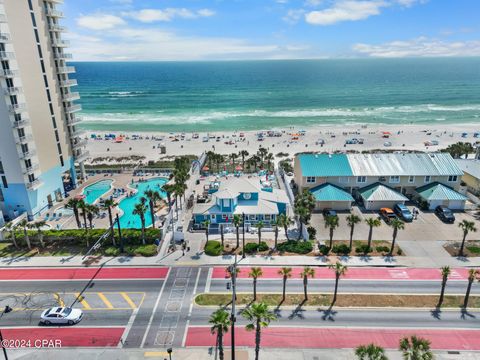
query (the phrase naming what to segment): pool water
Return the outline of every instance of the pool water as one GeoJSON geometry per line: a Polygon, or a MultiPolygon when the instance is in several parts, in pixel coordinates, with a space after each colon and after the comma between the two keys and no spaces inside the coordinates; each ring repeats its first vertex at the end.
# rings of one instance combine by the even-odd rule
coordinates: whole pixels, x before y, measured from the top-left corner
{"type": "MultiPolygon", "coordinates": [[[[166,193],[160,188],[169,180],[165,178],[154,178],[144,182],[135,183],[129,186],[137,190],[137,191],[132,197],[126,198],[120,202],[119,207],[123,212],[123,214],[120,218],[120,224],[122,228],[134,228],[138,229],[141,228],[140,216],[132,214],[135,206],[140,200],[140,198],[145,196],[144,193],[148,190],[155,190],[159,192],[162,198],[166,198],[166,193]]],[[[145,215],[145,226],[147,227],[152,226],[150,209],[147,201],[147,207],[148,209],[145,215]]]]}
{"type": "Polygon", "coordinates": [[[83,194],[85,195],[85,201],[89,204],[93,204],[102,196],[110,190],[113,182],[113,180],[109,179],[107,180],[101,180],[95,183],[88,186],[83,190],[83,194]]]}

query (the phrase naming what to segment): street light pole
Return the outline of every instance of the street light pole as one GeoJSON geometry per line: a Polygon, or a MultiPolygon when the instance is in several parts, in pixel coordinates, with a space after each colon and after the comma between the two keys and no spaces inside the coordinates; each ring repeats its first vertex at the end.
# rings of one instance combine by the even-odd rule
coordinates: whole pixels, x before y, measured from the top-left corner
{"type": "MultiPolygon", "coordinates": [[[[116,220],[118,231],[119,238],[120,244],[120,250],[122,254],[124,251],[124,244],[121,229],[118,213],[116,215],[116,220]]],[[[113,232],[113,227],[112,230],[113,232]]]]}
{"type": "MultiPolygon", "coordinates": [[[[8,357],[2,333],[0,328],[0,343],[3,351],[4,359],[7,360],[8,360],[8,357]]],[[[7,304],[2,312],[0,316],[0,320],[3,316],[3,315],[12,311],[12,307],[11,309],[7,304]]]]}
{"type": "Polygon", "coordinates": [[[242,224],[243,222],[242,230],[243,234],[242,235],[242,258],[244,258],[246,257],[245,252],[245,213],[242,213],[242,224]]]}
{"type": "Polygon", "coordinates": [[[232,267],[231,265],[232,288],[232,300],[231,323],[231,360],[235,360],[235,326],[236,318],[235,314],[236,296],[236,284],[237,262],[237,256],[235,253],[235,261],[233,265],[232,267]]]}

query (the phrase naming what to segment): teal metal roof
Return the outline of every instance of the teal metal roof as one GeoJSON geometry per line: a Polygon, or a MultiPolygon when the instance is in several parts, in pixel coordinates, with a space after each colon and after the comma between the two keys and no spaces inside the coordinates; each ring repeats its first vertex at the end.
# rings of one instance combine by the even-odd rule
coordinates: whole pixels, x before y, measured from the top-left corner
{"type": "Polygon", "coordinates": [[[348,201],[352,202],[354,200],[350,193],[330,183],[326,183],[321,185],[314,188],[310,189],[310,191],[314,196],[317,201],[348,201]]]}
{"type": "Polygon", "coordinates": [[[424,199],[428,201],[435,200],[467,200],[467,197],[459,193],[450,187],[437,182],[432,183],[416,189],[416,192],[424,199]]]}
{"type": "Polygon", "coordinates": [[[326,177],[329,176],[353,176],[353,173],[346,155],[344,154],[299,154],[298,158],[300,165],[302,176],[326,177]]]}
{"type": "Polygon", "coordinates": [[[363,199],[367,201],[404,201],[408,200],[404,195],[398,192],[391,188],[380,183],[377,183],[370,185],[359,190],[359,192],[363,199]]]}

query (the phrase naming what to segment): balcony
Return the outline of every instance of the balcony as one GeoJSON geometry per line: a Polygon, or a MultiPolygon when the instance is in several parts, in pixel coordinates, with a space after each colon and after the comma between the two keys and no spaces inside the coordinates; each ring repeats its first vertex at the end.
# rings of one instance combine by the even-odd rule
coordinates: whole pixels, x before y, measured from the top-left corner
{"type": "Polygon", "coordinates": [[[66,121],[69,126],[75,125],[81,122],[82,120],[82,118],[77,116],[74,116],[70,118],[66,121]]]}
{"type": "Polygon", "coordinates": [[[24,103],[20,104],[15,104],[9,105],[9,108],[10,112],[17,113],[21,112],[26,110],[26,104],[22,104],[24,103]]]}
{"type": "Polygon", "coordinates": [[[60,86],[64,87],[77,86],[78,84],[77,80],[75,79],[67,79],[69,80],[62,81],[60,82],[60,86]]]}
{"type": "Polygon", "coordinates": [[[28,190],[36,190],[43,185],[43,183],[40,179],[36,179],[32,182],[25,183],[28,190]]]}
{"type": "Polygon", "coordinates": [[[8,60],[13,59],[15,58],[14,53],[10,52],[0,51],[0,60],[8,60]]]}
{"type": "Polygon", "coordinates": [[[70,133],[70,137],[73,139],[74,138],[81,138],[85,136],[86,132],[84,130],[76,129],[74,131],[70,133]]]}
{"type": "Polygon", "coordinates": [[[14,128],[19,129],[17,128],[22,128],[26,126],[30,125],[31,122],[29,118],[22,118],[22,119],[17,121],[13,121],[13,123],[12,123],[14,128]]]}
{"type": "Polygon", "coordinates": [[[62,4],[65,2],[62,0],[45,0],[43,1],[51,3],[54,4],[62,4]]]}
{"type": "Polygon", "coordinates": [[[72,59],[73,58],[72,54],[68,53],[63,53],[55,52],[54,54],[54,58],[57,59],[64,60],[68,59],[72,59]]]}
{"type": "Polygon", "coordinates": [[[65,26],[61,26],[57,24],[48,24],[50,32],[63,32],[67,31],[67,28],[65,26]]]}
{"type": "Polygon", "coordinates": [[[24,174],[33,174],[34,172],[39,170],[40,168],[38,164],[33,164],[29,167],[24,166],[26,165],[22,165],[22,170],[24,174]]]}
{"type": "Polygon", "coordinates": [[[0,33],[0,42],[4,42],[2,43],[9,42],[10,40],[10,35],[6,33],[0,33]]]}
{"type": "Polygon", "coordinates": [[[82,151],[82,152],[76,155],[74,155],[75,161],[75,162],[80,163],[85,161],[90,157],[90,153],[87,151],[82,151]]]}
{"type": "Polygon", "coordinates": [[[56,47],[60,47],[61,48],[70,46],[70,42],[66,40],[52,40],[52,46],[56,47]]]}
{"type": "Polygon", "coordinates": [[[26,152],[21,152],[20,155],[20,159],[24,160],[27,159],[34,157],[37,153],[35,149],[34,151],[33,149],[26,152]]]}
{"type": "Polygon", "coordinates": [[[61,12],[56,10],[57,9],[50,8],[46,8],[46,15],[50,17],[59,18],[63,18],[64,16],[65,15],[61,12]]]}
{"type": "Polygon", "coordinates": [[[33,140],[33,136],[29,134],[25,134],[27,135],[21,136],[15,135],[15,140],[17,144],[25,144],[33,140]]]}
{"type": "Polygon", "coordinates": [[[71,66],[66,66],[62,67],[57,67],[57,72],[61,74],[74,73],[75,71],[75,67],[71,66]]]}
{"type": "Polygon", "coordinates": [[[4,69],[0,69],[0,76],[3,77],[13,77],[18,75],[20,73],[16,70],[4,69]]]}
{"type": "Polygon", "coordinates": [[[14,95],[18,94],[22,92],[22,88],[20,87],[7,87],[9,88],[5,88],[4,91],[5,95],[9,96],[10,95],[14,95]]]}
{"type": "Polygon", "coordinates": [[[66,107],[65,110],[67,113],[74,113],[82,110],[82,106],[78,104],[77,105],[73,105],[69,107],[66,107]]]}
{"type": "Polygon", "coordinates": [[[69,92],[71,93],[64,94],[63,97],[63,101],[72,101],[79,100],[80,98],[80,96],[78,92],[69,92]]]}
{"type": "Polygon", "coordinates": [[[82,148],[86,146],[88,142],[88,140],[84,139],[80,140],[75,142],[76,143],[72,142],[72,147],[73,149],[77,149],[82,148]]]}

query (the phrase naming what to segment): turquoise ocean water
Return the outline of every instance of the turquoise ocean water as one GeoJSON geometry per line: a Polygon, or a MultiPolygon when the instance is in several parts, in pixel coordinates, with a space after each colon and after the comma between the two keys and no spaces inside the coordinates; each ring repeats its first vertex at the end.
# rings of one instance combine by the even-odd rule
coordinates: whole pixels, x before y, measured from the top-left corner
{"type": "Polygon", "coordinates": [[[202,131],[266,129],[296,125],[305,127],[322,124],[356,124],[372,123],[395,124],[443,124],[480,122],[480,58],[444,58],[440,59],[377,59],[199,62],[147,62],[73,63],[76,68],[84,120],[82,127],[93,130],[154,131],[202,131]]]}

